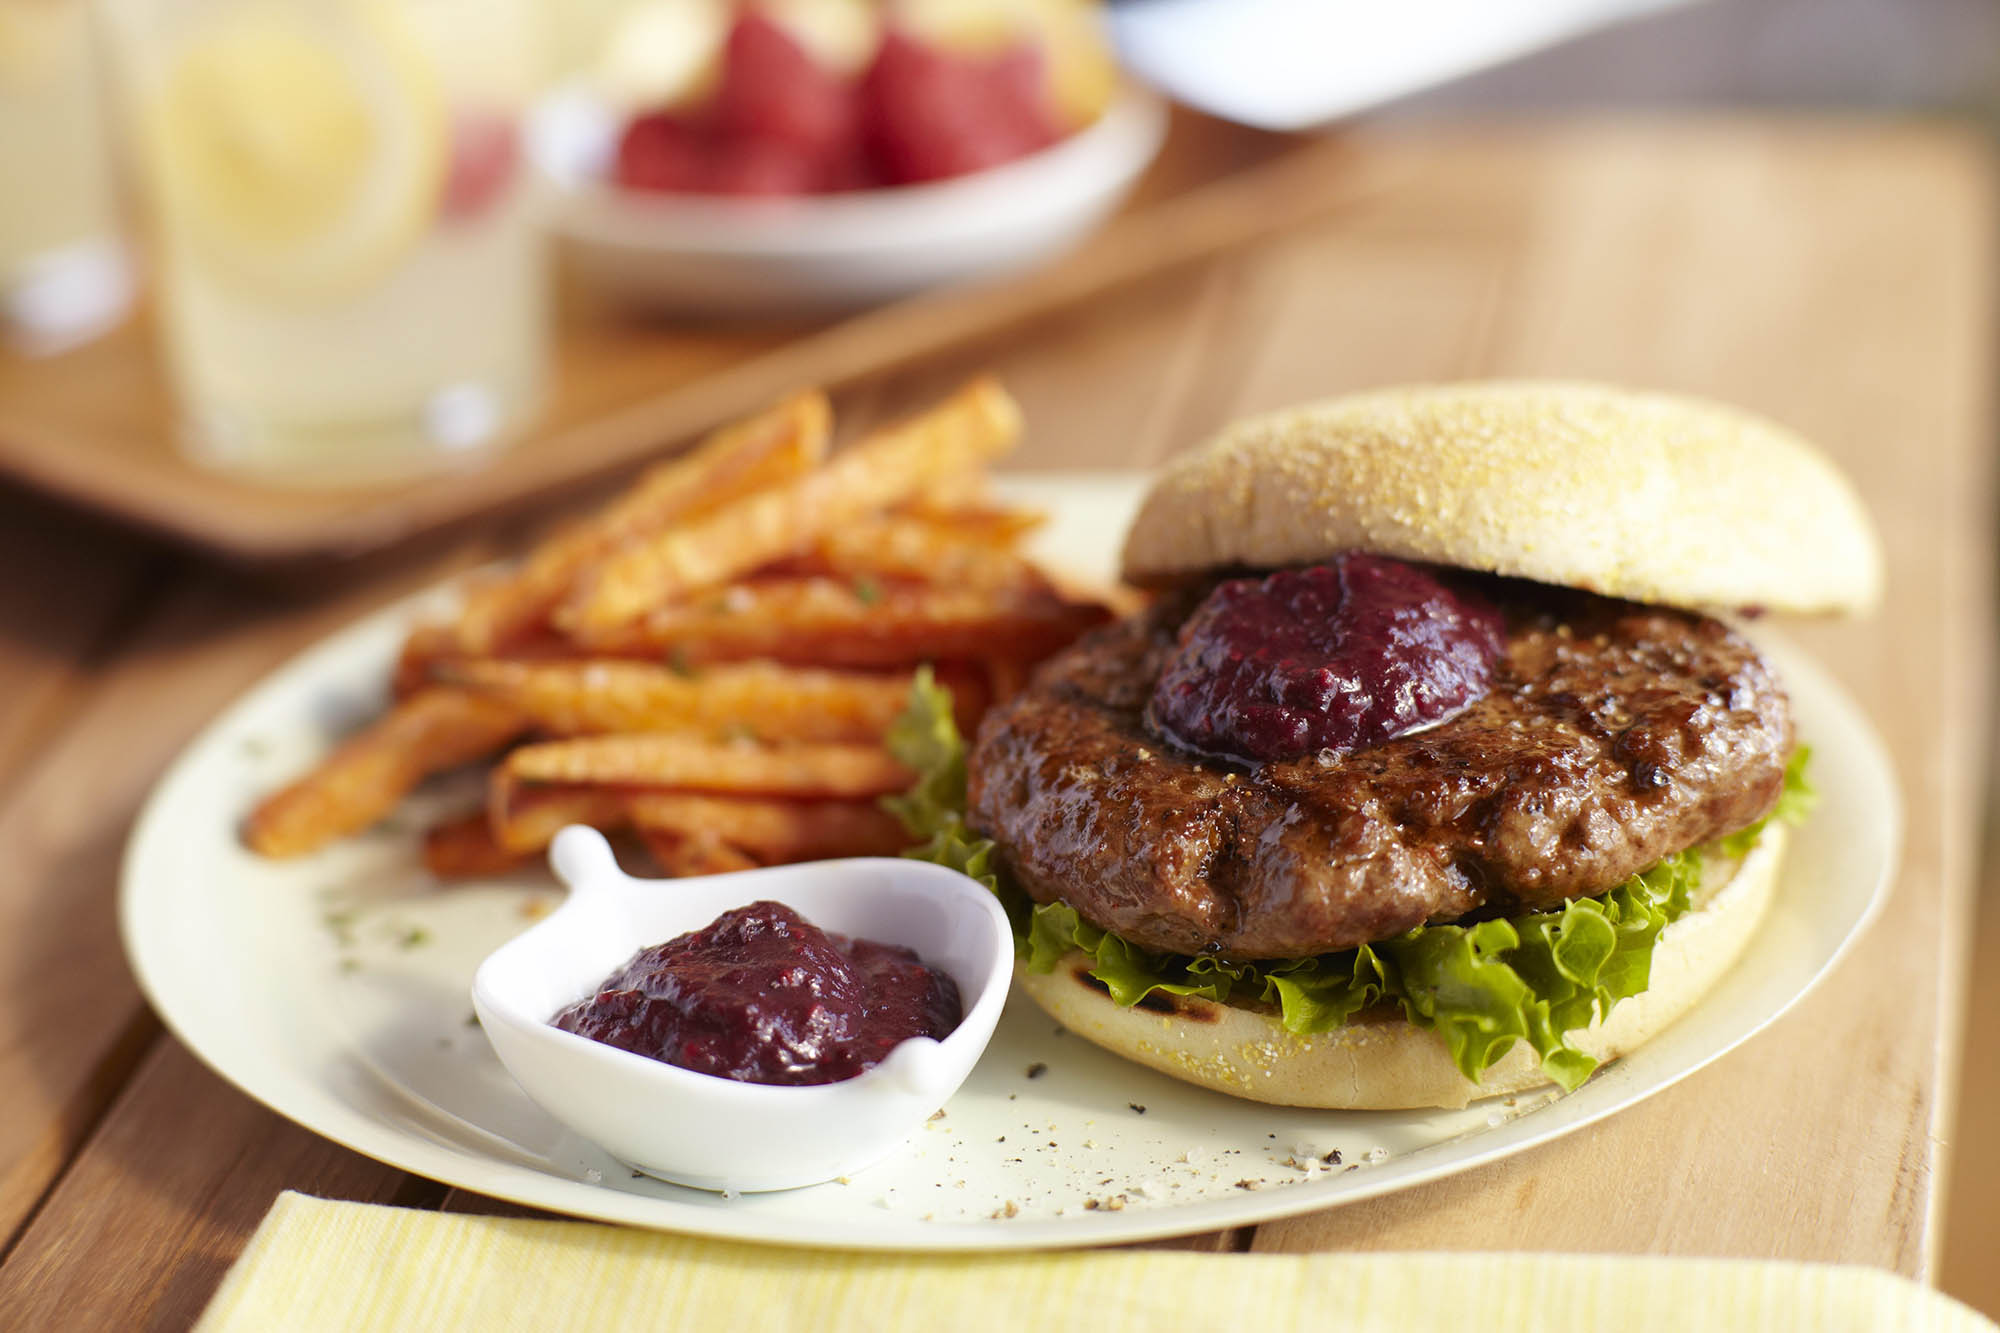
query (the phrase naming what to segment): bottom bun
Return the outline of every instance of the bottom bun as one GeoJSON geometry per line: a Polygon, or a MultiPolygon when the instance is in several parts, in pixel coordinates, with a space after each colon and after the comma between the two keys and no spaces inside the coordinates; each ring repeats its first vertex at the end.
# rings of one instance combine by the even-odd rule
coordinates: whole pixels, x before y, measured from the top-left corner
{"type": "MultiPolygon", "coordinates": [[[[1089,957],[1073,949],[1047,974],[1032,974],[1016,967],[1016,980],[1035,1001],[1068,1029],[1121,1056],[1189,1082],[1242,1098],[1280,1105],[1345,1109],[1459,1108],[1478,1098],[1514,1093],[1549,1083],[1531,1046],[1519,1041],[1474,1084],[1455,1067],[1441,1036],[1391,1013],[1359,1017],[1328,1033],[1302,1037],[1284,1030],[1273,1012],[1157,993],[1133,1008],[1119,1007],[1089,974],[1089,957]]],[[[1700,999],[1739,958],[1775,895],[1785,831],[1774,821],[1741,860],[1707,858],[1694,909],[1664,928],[1654,950],[1649,989],[1618,1004],[1611,1014],[1569,1037],[1573,1045],[1604,1063],[1628,1053],[1674,1022],[1700,999]]]]}

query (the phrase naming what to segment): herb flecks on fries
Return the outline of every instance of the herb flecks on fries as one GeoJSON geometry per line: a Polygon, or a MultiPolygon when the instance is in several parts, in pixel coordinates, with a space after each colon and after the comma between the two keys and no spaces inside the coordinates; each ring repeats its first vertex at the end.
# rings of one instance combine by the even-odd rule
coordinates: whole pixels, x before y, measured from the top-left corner
{"type": "Polygon", "coordinates": [[[550,536],[510,570],[470,585],[454,619],[413,629],[397,664],[391,709],[250,815],[245,841],[265,856],[299,856],[377,822],[429,775],[477,761],[490,762],[486,809],[440,823],[425,836],[425,862],[440,879],[495,874],[538,856],[561,827],[576,822],[630,833],[670,874],[695,875],[798,860],[898,852],[910,838],[876,801],[911,778],[882,745],[919,665],[930,664],[950,687],[967,731],[990,703],[1017,690],[1034,664],[1107,616],[1103,607],[1063,592],[1019,550],[1040,516],[992,503],[984,468],[1017,442],[1020,412],[994,380],[978,379],[927,411],[829,453],[833,415],[823,394],[802,391],[653,468],[597,514],[550,536]]]}

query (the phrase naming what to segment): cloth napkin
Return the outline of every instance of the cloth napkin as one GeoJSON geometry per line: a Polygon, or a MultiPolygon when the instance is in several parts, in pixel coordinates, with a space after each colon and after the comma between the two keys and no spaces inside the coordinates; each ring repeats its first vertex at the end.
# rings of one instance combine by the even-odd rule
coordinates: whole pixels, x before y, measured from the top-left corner
{"type": "Polygon", "coordinates": [[[1349,1333],[1500,1333],[1506,1330],[1621,1330],[1625,1333],[1792,1329],[1993,1333],[1996,1326],[1960,1304],[1899,1276],[1866,1268],[1753,1261],[1525,1254],[1214,1255],[1174,1251],[1100,1251],[998,1256],[881,1255],[752,1246],[578,1222],[493,1218],[327,1201],[287,1191],[265,1218],[198,1324],[198,1333],[232,1330],[641,1329],[1027,1331],[1252,1329],[1260,1333],[1336,1329],[1349,1333]]]}

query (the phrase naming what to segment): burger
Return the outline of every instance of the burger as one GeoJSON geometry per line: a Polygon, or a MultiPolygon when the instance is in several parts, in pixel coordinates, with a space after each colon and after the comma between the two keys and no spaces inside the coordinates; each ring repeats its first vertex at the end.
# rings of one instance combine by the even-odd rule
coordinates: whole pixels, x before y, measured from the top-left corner
{"type": "Polygon", "coordinates": [[[988,876],[1015,911],[1021,987],[1069,1030],[1129,1059],[1221,1092],[1277,1104],[1346,1108],[1450,1107],[1551,1082],[1566,1089],[1671,1024],[1744,957],[1775,892],[1787,819],[1805,804],[1804,754],[1773,665],[1725,615],[1857,612],[1878,597],[1881,559],[1863,508],[1846,480],[1810,445],[1776,425],[1715,404],[1589,385],[1493,383],[1390,389],[1246,420],[1164,469],[1142,502],[1123,549],[1123,573],[1151,602],[1044,663],[1025,692],[988,712],[965,759],[963,816],[932,822],[932,854],[988,876]]]}

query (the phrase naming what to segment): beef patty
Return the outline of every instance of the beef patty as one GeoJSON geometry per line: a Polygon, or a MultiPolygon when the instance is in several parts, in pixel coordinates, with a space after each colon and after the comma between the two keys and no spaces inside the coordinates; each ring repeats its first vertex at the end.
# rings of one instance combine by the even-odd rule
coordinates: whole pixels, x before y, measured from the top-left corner
{"type": "Polygon", "coordinates": [[[986,715],[971,758],[969,823],[999,843],[1002,865],[1036,901],[1065,900],[1088,920],[1152,951],[1249,959],[1313,955],[1390,937],[1423,923],[1542,907],[1605,892],[1668,855],[1747,826],[1774,807],[1791,745],[1790,709],[1770,667],[1746,639],[1712,618],[1533,584],[1483,579],[1468,582],[1504,612],[1508,638],[1489,694],[1446,722],[1355,753],[1243,767],[1174,750],[1144,723],[1143,710],[1180,626],[1212,583],[1165,595],[1147,612],[1094,633],[1043,665],[1030,689],[986,715]]]}

